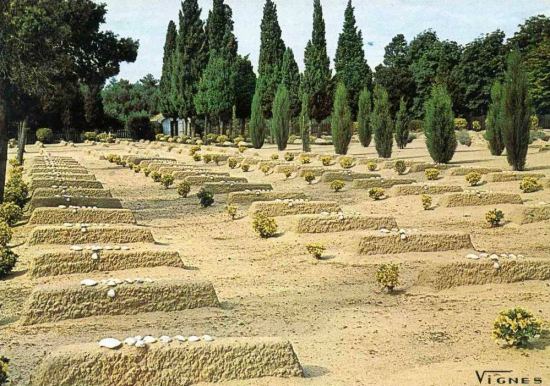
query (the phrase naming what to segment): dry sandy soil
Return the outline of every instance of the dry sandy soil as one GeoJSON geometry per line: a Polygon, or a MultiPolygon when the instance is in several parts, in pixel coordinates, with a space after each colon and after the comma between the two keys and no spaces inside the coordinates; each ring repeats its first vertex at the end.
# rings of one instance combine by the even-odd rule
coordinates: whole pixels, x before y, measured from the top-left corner
{"type": "MultiPolygon", "coordinates": [[[[229,385],[478,385],[475,370],[512,370],[515,377],[541,377],[544,384],[550,384],[550,337],[544,336],[526,349],[501,349],[491,338],[492,323],[501,309],[517,306],[525,307],[541,318],[550,320],[550,281],[533,280],[504,284],[467,285],[438,290],[419,278],[439,263],[468,262],[465,255],[475,250],[366,256],[358,253],[359,239],[365,230],[320,234],[299,234],[294,232],[292,217],[277,219],[281,235],[270,239],[260,239],[253,231],[246,207],[241,206],[236,221],[230,220],[225,212],[226,195],[216,195],[213,207],[201,209],[194,194],[184,199],[178,197],[175,188],[166,190],[143,175],[99,159],[99,154],[136,152],[173,158],[194,164],[186,149],[180,154],[165,147],[114,145],[108,147],[91,145],[28,147],[27,162],[42,150],[51,154],[74,157],[94,175],[135,214],[139,225],[151,229],[157,242],[179,252],[192,271],[181,272],[176,268],[159,268],[97,274],[93,277],[145,275],[164,277],[187,275],[212,281],[221,303],[221,308],[206,308],[164,313],[95,317],[29,326],[17,324],[23,303],[36,284],[62,282],[63,278],[32,279],[26,272],[30,258],[43,247],[24,245],[31,225],[17,226],[13,243],[20,258],[13,275],[0,282],[0,353],[11,358],[11,374],[15,385],[27,385],[31,374],[47,353],[62,345],[93,342],[108,336],[122,338],[135,335],[212,335],[218,337],[275,336],[290,340],[305,372],[306,378],[268,378],[228,382],[229,385]],[[402,276],[401,283],[394,294],[387,294],[377,285],[374,275],[377,264],[384,261],[400,262],[402,276]],[[304,245],[314,241],[325,243],[327,250],[322,260],[316,260],[307,254],[304,245]]],[[[254,165],[249,173],[210,164],[206,167],[245,177],[250,181],[272,183],[275,191],[301,191],[318,200],[337,200],[346,211],[394,216],[399,227],[424,231],[457,231],[470,233],[476,251],[523,254],[525,258],[550,259],[550,224],[549,220],[523,225],[508,221],[501,228],[487,228],[484,219],[485,213],[496,206],[442,208],[424,211],[418,195],[389,197],[380,201],[371,201],[365,190],[351,189],[351,182],[341,193],[333,193],[326,183],[307,185],[301,177],[286,180],[282,174],[263,175],[254,165]]],[[[496,167],[509,170],[505,156],[493,157],[477,137],[471,147],[459,146],[452,164],[465,166],[496,167]]],[[[485,183],[476,189],[521,194],[525,206],[550,202],[550,189],[524,195],[519,188],[519,181],[499,183],[485,183]]],[[[550,152],[540,152],[533,146],[528,154],[528,169],[550,176],[550,152]]],[[[423,139],[417,139],[404,150],[394,149],[393,158],[429,161],[423,139]]],[[[463,176],[453,176],[445,169],[437,184],[468,186],[463,176]]],[[[349,152],[355,156],[376,157],[373,145],[366,149],[354,143],[349,152]]],[[[249,150],[245,153],[267,159],[277,150],[272,144],[259,151],[249,150]]],[[[313,153],[330,153],[333,147],[313,146],[313,153]]],[[[508,215],[519,205],[495,205],[508,215]]],[[[405,177],[425,181],[424,173],[412,173],[405,177]]],[[[396,177],[394,170],[380,170],[383,177],[396,177]]],[[[357,165],[353,171],[367,172],[366,165],[357,165]]],[[[288,151],[300,151],[300,145],[290,145],[288,151]]],[[[435,205],[441,196],[433,195],[435,205]]]]}

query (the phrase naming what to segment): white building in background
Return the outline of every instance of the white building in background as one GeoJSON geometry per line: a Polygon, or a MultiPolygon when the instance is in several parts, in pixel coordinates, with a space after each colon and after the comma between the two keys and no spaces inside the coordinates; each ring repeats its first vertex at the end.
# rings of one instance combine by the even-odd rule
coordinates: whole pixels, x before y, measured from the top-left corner
{"type": "Polygon", "coordinates": [[[172,127],[172,120],[163,116],[163,114],[159,114],[149,119],[153,122],[159,123],[162,127],[162,131],[164,135],[175,136],[184,135],[184,125],[182,119],[177,119],[175,127],[172,127]]]}

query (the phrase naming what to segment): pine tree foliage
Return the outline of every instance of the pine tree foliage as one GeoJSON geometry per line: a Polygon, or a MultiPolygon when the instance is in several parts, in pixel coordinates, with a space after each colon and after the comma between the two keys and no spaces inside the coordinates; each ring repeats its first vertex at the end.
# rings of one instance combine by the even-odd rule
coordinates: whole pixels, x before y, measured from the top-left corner
{"type": "Polygon", "coordinates": [[[369,90],[366,86],[361,92],[359,96],[357,120],[358,124],[358,133],[360,142],[363,147],[368,147],[372,139],[372,132],[370,124],[370,120],[372,111],[372,98],[369,90]]]}
{"type": "Polygon", "coordinates": [[[409,120],[407,108],[404,98],[401,98],[400,102],[399,109],[396,116],[395,131],[395,140],[398,148],[403,149],[405,148],[408,142],[409,130],[408,128],[409,120]]]}
{"type": "Polygon", "coordinates": [[[444,85],[437,84],[433,88],[430,97],[425,105],[425,116],[423,125],[426,138],[426,142],[429,153],[434,162],[439,163],[447,163],[452,159],[457,146],[457,141],[454,128],[454,118],[451,99],[444,85]]]}
{"type": "Polygon", "coordinates": [[[352,135],[352,124],[351,113],[348,100],[348,94],[344,83],[340,82],[337,87],[334,100],[334,105],[332,113],[331,125],[332,131],[332,138],[336,154],[344,155],[347,154],[352,135]]]}
{"type": "Polygon", "coordinates": [[[503,95],[502,84],[498,81],[496,81],[491,88],[491,100],[486,121],[486,137],[491,154],[497,156],[501,155],[505,147],[503,136],[503,101],[502,99],[503,95]]]}
{"type": "Polygon", "coordinates": [[[301,108],[299,121],[300,127],[300,134],[302,142],[302,150],[306,153],[311,151],[310,142],[310,119],[308,111],[309,98],[308,98],[307,94],[302,94],[301,103],[301,108]]]}
{"type": "Polygon", "coordinates": [[[290,103],[288,91],[284,85],[280,84],[277,90],[273,104],[272,120],[271,125],[271,134],[277,144],[279,150],[285,150],[288,142],[290,121],[290,103]]]}
{"type": "Polygon", "coordinates": [[[173,119],[177,118],[177,111],[174,107],[171,97],[172,93],[172,81],[173,59],[176,48],[177,34],[176,24],[171,20],[168,25],[164,48],[162,72],[160,83],[160,88],[159,109],[165,117],[169,117],[173,119]]]}
{"type": "Polygon", "coordinates": [[[250,118],[252,101],[256,87],[256,78],[251,61],[249,59],[248,55],[243,57],[239,55],[236,60],[235,65],[235,99],[236,117],[242,120],[250,118]]]}
{"type": "Polygon", "coordinates": [[[291,117],[297,117],[300,111],[301,106],[300,95],[300,74],[299,69],[294,57],[292,49],[288,48],[285,51],[283,58],[281,75],[282,77],[281,81],[287,89],[289,94],[291,117]]]}
{"type": "Polygon", "coordinates": [[[512,166],[513,170],[523,171],[525,167],[527,153],[529,141],[529,135],[531,108],[529,95],[527,75],[523,66],[521,56],[516,50],[509,54],[507,62],[507,67],[503,91],[503,136],[505,144],[508,163],[512,166]]]}
{"type": "Polygon", "coordinates": [[[261,97],[259,88],[257,87],[252,100],[251,113],[251,118],[249,124],[249,136],[254,148],[259,149],[263,146],[265,139],[266,123],[263,114],[261,103],[261,97]]]}
{"type": "Polygon", "coordinates": [[[390,158],[391,156],[393,143],[393,121],[391,115],[388,93],[385,89],[377,85],[374,90],[374,106],[370,121],[371,130],[374,133],[375,145],[379,157],[386,158],[390,158]]]}

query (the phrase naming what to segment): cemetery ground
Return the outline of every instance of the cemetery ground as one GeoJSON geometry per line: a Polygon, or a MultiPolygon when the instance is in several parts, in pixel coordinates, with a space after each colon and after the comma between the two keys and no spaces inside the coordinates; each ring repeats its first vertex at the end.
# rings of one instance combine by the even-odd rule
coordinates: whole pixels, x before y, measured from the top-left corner
{"type": "MultiPolygon", "coordinates": [[[[348,154],[356,159],[351,173],[379,173],[386,182],[396,178],[415,180],[415,186],[459,186],[452,193],[432,194],[433,208],[424,211],[420,194],[399,194],[401,185],[385,188],[385,199],[374,200],[349,177],[342,191],[335,193],[321,175],[310,185],[299,175],[301,166],[343,171],[338,162],[324,168],[317,154],[332,154],[332,146],[312,145],[311,164],[300,165],[301,145],[291,145],[282,153],[273,144],[239,153],[237,149],[203,145],[201,152],[249,158],[250,172],[229,168],[227,164],[195,162],[189,154],[190,145],[162,143],[135,143],[28,146],[25,165],[27,181],[33,163],[46,158],[71,157],[135,215],[136,224],[120,224],[120,242],[109,239],[101,245],[131,245],[130,251],[178,251],[182,263],[152,264],[139,261],[129,268],[118,266],[116,270],[64,272],[54,275],[33,274],[37,256],[49,252],[69,252],[70,243],[50,244],[37,237],[37,228],[53,226],[29,223],[16,226],[12,243],[20,257],[14,272],[0,283],[0,347],[10,359],[11,376],[17,386],[36,381],[39,365],[50,353],[67,345],[83,345],[111,337],[122,340],[130,336],[210,335],[218,339],[229,337],[277,337],[291,343],[305,377],[269,377],[220,381],[232,385],[478,385],[475,370],[513,370],[514,376],[537,377],[550,382],[550,338],[546,334],[526,348],[500,348],[491,337],[493,322],[501,310],[518,306],[528,309],[541,319],[550,320],[550,219],[522,220],[523,209],[550,205],[550,152],[533,145],[529,148],[527,173],[544,174],[545,189],[532,193],[522,193],[519,180],[499,182],[485,173],[479,186],[470,187],[458,167],[510,170],[505,156],[492,157],[477,133],[470,148],[460,144],[451,165],[441,171],[439,180],[429,182],[419,166],[401,176],[379,159],[376,172],[367,170],[366,160],[377,158],[374,146],[364,148],[354,141],[348,154]],[[226,214],[227,193],[215,194],[213,207],[201,208],[195,194],[202,184],[193,185],[188,198],[179,197],[174,185],[167,190],[143,174],[104,160],[108,154],[166,158],[188,166],[248,179],[250,183],[271,184],[275,193],[303,193],[312,201],[331,201],[327,208],[342,208],[344,215],[381,216],[393,218],[397,225],[384,234],[379,228],[310,233],[299,228],[299,221],[328,217],[321,203],[315,214],[277,216],[278,235],[263,240],[252,229],[251,203],[239,203],[234,221],[226,214]],[[102,309],[86,298],[38,303],[31,310],[28,302],[41,296],[37,291],[53,291],[50,300],[75,290],[72,285],[90,277],[97,280],[112,278],[153,278],[158,286],[171,285],[146,294],[135,293],[139,301],[121,305],[122,309],[102,309]],[[520,195],[521,200],[492,198],[480,205],[459,206],[445,204],[450,196],[472,190],[520,195]],[[379,264],[391,262],[400,264],[400,284],[389,294],[378,285],[374,275],[379,264]],[[285,152],[294,152],[296,170],[289,179],[275,169],[266,176],[255,161],[270,161],[275,152],[283,164],[285,152]],[[203,304],[177,309],[181,301],[195,292],[178,287],[178,283],[212,283],[217,301],[205,284],[203,304]],[[502,227],[487,227],[486,212],[498,207],[505,215],[502,227]],[[307,243],[322,243],[327,249],[318,260],[306,252],[307,243]],[[136,229],[144,233],[152,232],[154,243],[148,238],[125,241],[136,229]],[[497,254],[499,260],[466,258],[467,254],[497,254]],[[447,234],[459,236],[442,243],[447,234]],[[169,297],[175,297],[175,305],[167,306],[169,297]],[[404,251],[401,245],[413,245],[404,251]]],[[[402,150],[394,148],[392,159],[430,163],[422,135],[402,150]]],[[[287,208],[301,203],[278,202],[287,208]]]]}

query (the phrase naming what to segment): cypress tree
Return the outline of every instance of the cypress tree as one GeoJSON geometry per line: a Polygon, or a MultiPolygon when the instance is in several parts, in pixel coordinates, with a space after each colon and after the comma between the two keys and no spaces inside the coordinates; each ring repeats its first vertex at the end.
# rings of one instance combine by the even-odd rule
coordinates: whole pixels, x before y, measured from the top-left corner
{"type": "Polygon", "coordinates": [[[280,151],[286,149],[289,134],[290,116],[290,103],[288,91],[284,85],[285,84],[280,84],[277,90],[273,104],[272,120],[271,125],[271,135],[275,140],[280,151]]]}
{"type": "Polygon", "coordinates": [[[397,145],[400,149],[404,149],[408,142],[409,130],[408,128],[409,120],[406,103],[405,104],[404,98],[401,98],[398,111],[396,116],[395,133],[395,140],[397,145]]]}
{"type": "Polygon", "coordinates": [[[252,100],[251,113],[251,118],[249,124],[249,136],[254,148],[259,149],[263,146],[265,139],[265,120],[263,114],[261,103],[261,97],[259,88],[257,87],[252,100]]]}
{"type": "Polygon", "coordinates": [[[270,0],[266,0],[263,11],[263,16],[261,24],[261,41],[259,57],[258,74],[258,82],[262,99],[262,109],[266,118],[271,117],[273,100],[278,86],[281,80],[281,73],[283,57],[285,50],[285,45],[281,37],[281,29],[278,21],[276,5],[270,0]]]}
{"type": "Polygon", "coordinates": [[[340,82],[337,87],[334,100],[334,105],[332,113],[332,120],[331,124],[332,132],[332,138],[336,154],[346,155],[352,135],[352,123],[351,114],[348,101],[348,94],[344,83],[340,82]]]}
{"type": "Polygon", "coordinates": [[[505,147],[503,136],[503,101],[502,99],[503,95],[502,84],[498,81],[496,81],[491,88],[491,102],[489,106],[486,122],[486,137],[491,154],[497,156],[501,155],[505,147]]]}
{"type": "Polygon", "coordinates": [[[239,55],[236,60],[235,65],[235,109],[236,117],[240,120],[241,130],[241,135],[244,135],[245,121],[246,119],[251,117],[251,106],[256,87],[256,75],[254,72],[252,64],[249,59],[248,55],[243,57],[239,55]]]}
{"type": "Polygon", "coordinates": [[[454,118],[451,99],[444,85],[438,84],[433,87],[430,97],[425,105],[425,115],[423,127],[425,132],[427,148],[434,162],[439,163],[447,163],[452,159],[457,146],[457,141],[454,128],[454,118]]]}
{"type": "Polygon", "coordinates": [[[523,171],[525,166],[529,140],[530,119],[531,111],[527,76],[522,64],[520,55],[517,51],[513,51],[508,56],[503,93],[503,136],[505,144],[508,162],[514,170],[523,171]]]}
{"type": "Polygon", "coordinates": [[[349,101],[353,119],[357,116],[359,95],[363,88],[370,85],[372,77],[372,73],[365,59],[365,55],[363,47],[363,39],[361,31],[357,29],[352,1],[349,0],[345,12],[345,18],[342,32],[339,36],[335,59],[336,80],[344,83],[348,91],[349,101]]]}
{"type": "Polygon", "coordinates": [[[171,87],[172,85],[171,78],[172,80],[173,58],[176,48],[177,35],[176,24],[171,20],[168,25],[164,49],[162,72],[159,89],[160,89],[159,108],[160,112],[166,117],[170,118],[173,120],[177,119],[177,110],[175,109],[171,99],[172,91],[171,87]]]}
{"type": "Polygon", "coordinates": [[[329,116],[332,108],[332,74],[330,68],[330,60],[327,54],[327,50],[325,32],[325,24],[320,0],[314,0],[313,27],[312,36],[305,47],[304,60],[305,68],[303,76],[303,91],[310,97],[309,106],[309,116],[319,122],[329,116]]]}
{"type": "Polygon", "coordinates": [[[283,58],[281,76],[282,77],[281,81],[287,89],[289,94],[291,117],[297,117],[300,112],[301,107],[300,92],[300,74],[298,66],[295,60],[293,52],[291,48],[286,48],[283,58]]]}
{"type": "Polygon", "coordinates": [[[366,86],[361,92],[359,96],[358,107],[358,113],[357,117],[358,123],[358,130],[359,138],[360,142],[363,147],[369,147],[372,137],[372,132],[370,124],[370,121],[372,109],[372,102],[371,93],[366,86]]]}
{"type": "Polygon", "coordinates": [[[232,9],[222,0],[213,0],[212,8],[209,13],[205,28],[205,32],[207,37],[209,55],[214,51],[227,55],[228,60],[232,62],[236,59],[237,55],[238,45],[236,38],[233,32],[234,27],[234,23],[232,19],[232,9]]]}
{"type": "Polygon", "coordinates": [[[310,141],[310,120],[308,110],[309,97],[303,92],[301,100],[300,123],[300,133],[302,142],[302,146],[303,152],[311,152],[310,141]]]}
{"type": "Polygon", "coordinates": [[[371,129],[374,134],[375,146],[379,157],[386,158],[390,158],[391,156],[393,143],[393,122],[391,117],[389,100],[387,91],[382,87],[377,85],[374,90],[374,107],[370,122],[371,129]]]}
{"type": "Polygon", "coordinates": [[[190,118],[192,126],[196,115],[194,99],[202,73],[208,62],[207,47],[207,41],[203,22],[200,17],[201,11],[196,0],[185,0],[182,4],[182,9],[179,15],[179,30],[177,38],[176,53],[175,51],[172,76],[172,100],[180,118],[190,118]]]}

